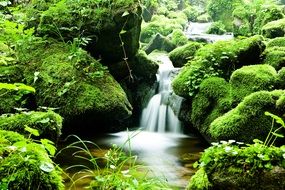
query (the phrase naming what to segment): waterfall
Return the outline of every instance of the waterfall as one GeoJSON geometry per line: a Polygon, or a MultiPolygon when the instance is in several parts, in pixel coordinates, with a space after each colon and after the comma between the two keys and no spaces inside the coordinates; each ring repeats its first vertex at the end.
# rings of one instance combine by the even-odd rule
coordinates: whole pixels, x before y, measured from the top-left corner
{"type": "Polygon", "coordinates": [[[147,105],[147,107],[143,109],[140,125],[141,128],[147,131],[156,132],[161,132],[161,133],[165,132],[180,133],[181,131],[181,123],[177,116],[179,114],[182,98],[174,94],[171,87],[171,81],[180,69],[176,67],[175,69],[167,55],[163,54],[157,57],[157,61],[161,62],[157,75],[157,80],[159,84],[158,91],[150,100],[147,105]]]}

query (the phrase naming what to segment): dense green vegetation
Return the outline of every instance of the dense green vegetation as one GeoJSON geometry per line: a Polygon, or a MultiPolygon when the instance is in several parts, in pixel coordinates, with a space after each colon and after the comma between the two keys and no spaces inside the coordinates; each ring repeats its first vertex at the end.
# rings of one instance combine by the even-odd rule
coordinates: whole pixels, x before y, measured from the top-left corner
{"type": "MultiPolygon", "coordinates": [[[[161,51],[168,54],[175,67],[183,67],[171,84],[175,93],[184,98],[180,118],[187,128],[195,127],[213,145],[204,152],[197,165],[198,171],[189,182],[188,189],[277,189],[284,186],[284,141],[280,137],[284,137],[285,83],[285,30],[284,1],[264,0],[123,0],[37,0],[20,2],[3,0],[0,5],[0,189],[55,189],[64,189],[62,174],[63,170],[53,161],[56,150],[56,143],[63,132],[66,136],[77,132],[88,134],[96,134],[102,131],[117,131],[135,125],[149,95],[155,85],[155,77],[159,64],[148,55],[154,52],[161,51]],[[212,22],[206,33],[218,35],[232,33],[235,39],[210,43],[202,38],[194,42],[185,33],[189,22],[212,22]]],[[[104,156],[96,157],[89,150],[89,141],[76,141],[66,149],[76,149],[74,155],[88,161],[87,165],[82,164],[79,176],[84,171],[92,180],[87,186],[93,189],[172,189],[166,181],[148,177],[146,168],[138,166],[134,155],[130,151],[127,155],[121,147],[113,146],[104,156]]]]}

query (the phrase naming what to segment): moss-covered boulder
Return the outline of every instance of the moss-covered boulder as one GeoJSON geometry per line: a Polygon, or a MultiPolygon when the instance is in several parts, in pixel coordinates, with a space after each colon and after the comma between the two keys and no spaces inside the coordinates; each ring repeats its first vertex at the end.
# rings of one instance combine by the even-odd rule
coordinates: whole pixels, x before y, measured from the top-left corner
{"type": "Polygon", "coordinates": [[[157,50],[169,52],[176,48],[175,44],[172,43],[168,38],[163,36],[159,34],[153,37],[153,38],[144,49],[147,54],[150,54],[152,51],[157,50]]]}
{"type": "MultiPolygon", "coordinates": [[[[147,43],[151,41],[155,35],[159,34],[158,33],[164,36],[166,36],[172,33],[174,31],[172,30],[178,29],[183,30],[183,25],[180,24],[177,19],[171,19],[166,17],[162,15],[157,15],[152,18],[151,22],[145,23],[142,24],[141,34],[140,39],[141,42],[147,43]]],[[[185,21],[185,25],[187,22],[188,21],[185,21]]]]}
{"type": "Polygon", "coordinates": [[[109,73],[107,68],[103,66],[97,61],[80,48],[64,43],[52,41],[37,41],[36,46],[31,46],[28,50],[18,53],[29,54],[22,60],[22,64],[27,64],[24,74],[28,84],[32,84],[37,89],[36,98],[37,106],[41,106],[57,108],[57,112],[64,117],[67,122],[73,121],[75,118],[79,122],[91,123],[96,122],[112,122],[124,119],[130,116],[132,108],[127,99],[125,92],[109,73]],[[35,73],[37,74],[35,78],[35,73]]]}
{"type": "Polygon", "coordinates": [[[17,132],[21,134],[29,135],[28,131],[25,130],[26,126],[27,127],[33,128],[39,131],[40,138],[46,138],[50,139],[56,142],[61,134],[62,122],[62,117],[52,111],[48,111],[46,112],[26,112],[15,114],[5,114],[0,116],[0,130],[7,130],[17,132]]]}
{"type": "Polygon", "coordinates": [[[88,50],[94,55],[102,58],[106,63],[111,62],[118,62],[126,56],[130,58],[135,55],[139,47],[140,26],[142,21],[141,14],[141,8],[138,0],[118,1],[106,1],[102,0],[96,1],[90,1],[86,0],[82,1],[66,0],[58,2],[42,13],[38,30],[38,34],[49,36],[66,41],[71,40],[74,38],[81,38],[89,41],[88,50]],[[124,50],[122,47],[123,43],[124,50]]]}
{"type": "Polygon", "coordinates": [[[201,83],[200,88],[198,94],[194,98],[192,102],[191,122],[195,128],[199,130],[199,132],[209,137],[209,127],[212,121],[221,116],[227,112],[232,109],[232,105],[231,90],[230,85],[225,79],[217,77],[213,77],[206,79],[201,83]]]}
{"type": "Polygon", "coordinates": [[[266,46],[266,48],[277,47],[285,47],[285,37],[277,37],[273,39],[272,39],[269,41],[268,42],[266,46]]]}
{"type": "Polygon", "coordinates": [[[220,140],[225,140],[234,139],[238,141],[247,142],[251,142],[255,139],[265,140],[265,139],[269,132],[272,124],[272,119],[264,114],[267,111],[278,115],[282,115],[285,107],[284,98],[285,90],[277,90],[275,91],[261,91],[253,93],[246,97],[244,99],[237,107],[231,110],[222,116],[217,118],[211,123],[210,128],[210,134],[213,139],[220,140]]]}
{"type": "Polygon", "coordinates": [[[249,66],[245,66],[233,72],[229,82],[222,78],[216,77],[207,78],[200,84],[199,91],[192,101],[191,121],[194,127],[198,129],[201,133],[208,137],[211,137],[211,133],[209,132],[211,123],[218,118],[237,106],[243,99],[245,97],[251,94],[251,93],[263,90],[272,90],[278,87],[278,76],[276,70],[272,67],[268,65],[253,65],[249,66]]]}
{"type": "Polygon", "coordinates": [[[187,190],[204,190],[208,189],[231,190],[254,190],[259,189],[263,190],[270,189],[274,190],[277,189],[284,189],[285,182],[284,181],[285,177],[284,154],[285,148],[284,146],[278,147],[263,144],[262,142],[257,140],[252,144],[244,144],[241,142],[237,142],[233,139],[228,141],[224,141],[212,143],[212,145],[204,151],[198,163],[199,169],[191,179],[187,188],[187,190]]]}
{"type": "Polygon", "coordinates": [[[61,171],[57,166],[55,166],[45,149],[44,145],[35,143],[30,140],[26,139],[21,135],[17,133],[9,131],[0,130],[0,159],[1,157],[0,166],[0,189],[18,190],[27,189],[34,190],[38,189],[47,190],[53,189],[54,190],[63,190],[64,186],[62,182],[61,171]]]}
{"type": "Polygon", "coordinates": [[[172,84],[174,90],[176,94],[188,98],[193,97],[197,92],[202,81],[207,78],[214,76],[221,76],[222,78],[229,79],[233,71],[245,65],[256,64],[260,63],[260,56],[263,51],[265,47],[262,36],[255,36],[250,38],[242,40],[220,41],[213,44],[206,45],[198,50],[195,55],[195,58],[185,65],[182,70],[179,74],[174,80],[172,84]]]}
{"type": "Polygon", "coordinates": [[[266,48],[266,49],[262,55],[264,59],[263,62],[265,64],[267,64],[273,66],[277,71],[281,69],[281,68],[285,66],[285,47],[278,47],[277,46],[270,48],[266,48]]]}
{"type": "Polygon", "coordinates": [[[169,36],[171,40],[171,42],[177,46],[181,46],[187,44],[188,40],[187,36],[184,33],[181,29],[177,29],[173,31],[169,36]]]}
{"type": "Polygon", "coordinates": [[[232,97],[234,102],[238,102],[238,103],[242,101],[242,99],[253,92],[264,90],[268,90],[269,91],[274,89],[274,87],[277,87],[277,72],[272,66],[264,64],[266,65],[255,65],[245,66],[233,72],[230,78],[229,82],[231,86],[232,97]]]}
{"type": "Polygon", "coordinates": [[[180,47],[175,48],[174,50],[169,53],[169,58],[170,58],[172,62],[175,67],[180,67],[184,66],[187,62],[194,58],[194,56],[197,50],[203,46],[200,43],[196,42],[189,42],[185,45],[180,47]]]}
{"type": "Polygon", "coordinates": [[[268,23],[262,27],[262,33],[265,37],[269,38],[282,37],[285,35],[285,19],[278,19],[280,20],[273,21],[268,23]]]}

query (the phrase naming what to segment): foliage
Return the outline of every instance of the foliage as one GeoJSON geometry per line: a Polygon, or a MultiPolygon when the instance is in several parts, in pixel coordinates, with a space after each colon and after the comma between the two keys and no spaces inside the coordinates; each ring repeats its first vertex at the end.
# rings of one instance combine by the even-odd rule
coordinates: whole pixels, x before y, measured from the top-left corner
{"type": "Polygon", "coordinates": [[[170,34],[176,29],[183,29],[183,26],[175,19],[171,19],[166,17],[162,15],[156,15],[155,17],[154,15],[150,23],[144,23],[142,26],[142,28],[140,40],[145,43],[150,41],[154,35],[155,36],[158,32],[159,33],[162,35],[166,36],[170,34]]]}
{"type": "Polygon", "coordinates": [[[273,21],[272,21],[268,23],[262,27],[262,33],[265,37],[269,38],[282,37],[285,35],[285,19],[281,19],[273,21]]]}
{"type": "Polygon", "coordinates": [[[240,0],[210,0],[209,2],[208,0],[207,11],[208,13],[214,21],[219,21],[223,23],[228,31],[230,31],[232,27],[232,22],[233,20],[232,13],[236,6],[242,3],[242,1],[240,0]]]}
{"type": "Polygon", "coordinates": [[[183,31],[179,29],[177,29],[173,31],[170,36],[171,36],[171,39],[172,43],[176,45],[177,46],[181,46],[187,44],[188,40],[188,39],[185,35],[183,31]]]}
{"type": "Polygon", "coordinates": [[[260,91],[252,93],[244,98],[242,102],[238,104],[235,108],[224,114],[223,116],[219,117],[212,122],[210,126],[210,134],[213,139],[219,140],[224,139],[222,140],[234,139],[240,141],[246,142],[250,142],[254,139],[257,138],[261,140],[265,140],[266,136],[270,132],[271,120],[266,116],[264,114],[265,111],[269,111],[275,114],[279,115],[283,113],[282,111],[285,105],[284,102],[284,90],[276,90],[271,92],[265,91],[260,91]]]}
{"type": "Polygon", "coordinates": [[[194,22],[197,21],[197,17],[201,14],[200,13],[197,9],[198,9],[197,7],[189,6],[187,7],[183,10],[183,12],[187,17],[188,21],[194,22]]]}
{"type": "Polygon", "coordinates": [[[211,187],[211,183],[209,181],[207,174],[203,168],[200,169],[196,172],[194,176],[192,176],[188,185],[186,189],[187,190],[207,190],[211,187]]]}
{"type": "Polygon", "coordinates": [[[31,127],[37,129],[38,133],[41,138],[48,138],[55,141],[58,140],[59,137],[61,133],[62,122],[62,118],[57,114],[50,110],[46,112],[24,112],[16,114],[11,114],[1,115],[0,118],[0,129],[3,130],[8,130],[18,132],[18,133],[28,135],[27,131],[24,129],[27,127],[31,127]]]}
{"type": "Polygon", "coordinates": [[[47,150],[50,150],[51,156],[54,154],[54,147],[52,142],[47,140],[42,139],[42,143],[40,142],[37,143],[25,138],[17,133],[9,131],[0,130],[0,155],[1,159],[0,164],[0,189],[18,190],[23,189],[29,189],[33,190],[40,189],[48,190],[46,189],[63,190],[64,188],[61,176],[61,171],[58,167],[54,165],[47,152],[47,150]]]}
{"type": "Polygon", "coordinates": [[[226,33],[225,25],[221,22],[220,21],[218,22],[213,22],[207,32],[209,34],[214,34],[221,35],[226,33]]]}
{"type": "Polygon", "coordinates": [[[90,150],[90,148],[94,147],[98,148],[98,146],[92,142],[88,141],[84,141],[77,137],[76,138],[77,141],[67,146],[67,147],[60,151],[61,152],[67,149],[75,150],[74,156],[84,161],[88,161],[89,162],[88,166],[87,164],[74,165],[68,168],[67,170],[74,168],[80,171],[72,177],[75,179],[77,175],[84,173],[84,175],[78,179],[73,181],[73,184],[76,185],[77,180],[91,177],[92,179],[91,183],[89,184],[89,188],[101,190],[118,189],[132,189],[141,190],[145,189],[164,190],[168,190],[172,189],[167,185],[167,183],[158,179],[154,178],[147,177],[148,169],[137,164],[137,157],[130,152],[124,152],[124,148],[130,148],[130,141],[132,137],[136,135],[136,133],[129,135],[129,138],[122,147],[115,145],[106,152],[104,156],[100,157],[95,157],[90,150]],[[102,165],[99,164],[99,161],[104,164],[102,165]]]}
{"type": "Polygon", "coordinates": [[[271,47],[271,43],[269,47],[269,44],[266,49],[262,55],[264,59],[263,62],[265,64],[271,65],[273,67],[278,71],[285,66],[285,47],[282,47],[282,45],[278,46],[271,47]]]}
{"type": "Polygon", "coordinates": [[[264,46],[261,36],[255,36],[250,38],[242,40],[219,41],[213,44],[209,44],[201,48],[196,52],[195,56],[182,70],[172,83],[175,93],[179,95],[187,98],[192,97],[196,94],[202,81],[207,78],[214,76],[219,76],[223,78],[228,79],[233,71],[245,65],[256,64],[260,62],[260,54],[264,51],[264,46]]]}
{"type": "MultiPolygon", "coordinates": [[[[285,157],[285,147],[265,146],[261,141],[256,139],[253,144],[249,144],[245,145],[240,142],[236,142],[235,140],[223,141],[219,143],[212,143],[212,146],[205,150],[199,162],[194,165],[200,168],[196,174],[191,178],[197,181],[207,177],[211,178],[212,174],[215,172],[223,171],[227,170],[229,175],[236,173],[242,174],[247,176],[258,175],[262,171],[266,170],[270,170],[276,166],[285,167],[284,159],[285,157]]],[[[208,184],[206,182],[206,186],[200,188],[202,189],[207,189],[208,184]]]]}
{"type": "Polygon", "coordinates": [[[188,42],[188,43],[180,47],[175,48],[174,50],[169,53],[169,58],[170,58],[172,62],[175,67],[181,67],[185,65],[189,60],[193,59],[195,54],[197,50],[201,48],[202,46],[200,43],[196,42],[188,42]]]}

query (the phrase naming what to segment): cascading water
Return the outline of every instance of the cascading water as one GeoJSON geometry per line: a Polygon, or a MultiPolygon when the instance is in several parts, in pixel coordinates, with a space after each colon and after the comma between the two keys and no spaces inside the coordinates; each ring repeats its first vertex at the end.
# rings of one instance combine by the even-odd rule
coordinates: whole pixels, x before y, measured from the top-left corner
{"type": "Polygon", "coordinates": [[[181,133],[181,123],[177,116],[179,112],[181,103],[182,102],[182,98],[174,94],[171,87],[171,81],[176,74],[180,68],[174,68],[170,60],[167,55],[162,54],[157,57],[157,60],[161,62],[158,72],[157,76],[157,80],[159,83],[158,92],[150,100],[146,108],[143,109],[140,125],[141,128],[152,132],[164,132],[181,133]]]}

